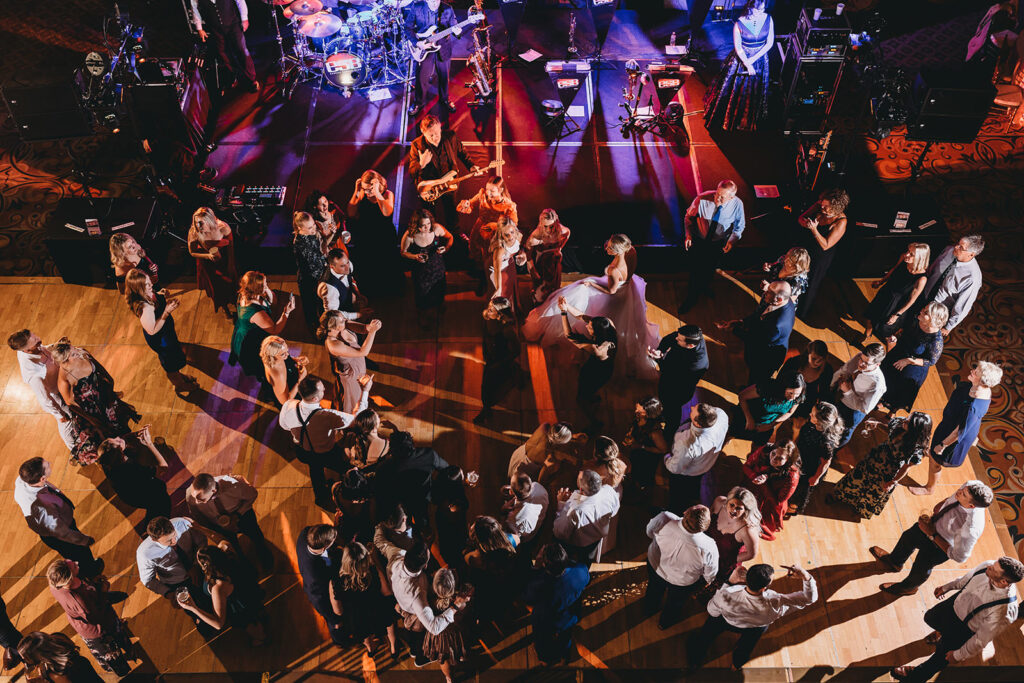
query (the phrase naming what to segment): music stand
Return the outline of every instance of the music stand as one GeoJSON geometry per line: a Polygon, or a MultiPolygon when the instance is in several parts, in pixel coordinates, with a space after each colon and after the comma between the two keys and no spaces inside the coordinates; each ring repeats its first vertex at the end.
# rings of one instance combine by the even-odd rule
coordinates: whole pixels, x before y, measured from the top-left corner
{"type": "Polygon", "coordinates": [[[568,113],[569,109],[579,91],[586,83],[590,76],[591,66],[589,62],[580,60],[575,61],[550,61],[545,65],[545,69],[557,91],[562,107],[558,113],[550,117],[546,124],[552,127],[556,132],[556,139],[560,139],[583,129],[568,113]]]}

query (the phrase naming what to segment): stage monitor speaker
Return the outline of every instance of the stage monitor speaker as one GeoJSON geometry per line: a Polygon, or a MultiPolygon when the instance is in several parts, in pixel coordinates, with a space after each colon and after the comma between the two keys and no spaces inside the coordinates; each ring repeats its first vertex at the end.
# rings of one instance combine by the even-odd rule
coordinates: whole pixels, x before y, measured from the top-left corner
{"type": "Polygon", "coordinates": [[[589,4],[592,20],[595,27],[596,36],[597,54],[601,53],[617,8],[618,0],[589,0],[589,4]]]}
{"type": "Polygon", "coordinates": [[[72,82],[68,83],[22,87],[4,87],[2,91],[13,121],[20,137],[24,141],[68,139],[92,135],[93,131],[88,114],[81,105],[80,97],[72,82]]]}
{"type": "Polygon", "coordinates": [[[782,83],[784,95],[784,130],[788,132],[816,132],[820,130],[831,109],[842,74],[845,60],[841,58],[806,58],[801,55],[796,41],[791,40],[782,72],[782,83]]]}
{"type": "Polygon", "coordinates": [[[688,76],[694,72],[694,67],[687,65],[672,63],[667,64],[654,62],[648,65],[649,76],[657,94],[661,107],[660,111],[664,111],[670,102],[674,100],[678,92],[685,82],[688,76]]]}
{"type": "Polygon", "coordinates": [[[545,69],[556,89],[560,101],[567,112],[578,92],[585,84],[590,75],[591,68],[588,62],[580,60],[573,61],[550,61],[545,65],[545,69]]]}
{"type": "Polygon", "coordinates": [[[990,82],[966,70],[932,69],[925,68],[918,74],[913,87],[914,109],[917,113],[915,120],[908,124],[907,138],[912,140],[967,143],[974,140],[985,121],[996,94],[996,89],[990,82]]]}

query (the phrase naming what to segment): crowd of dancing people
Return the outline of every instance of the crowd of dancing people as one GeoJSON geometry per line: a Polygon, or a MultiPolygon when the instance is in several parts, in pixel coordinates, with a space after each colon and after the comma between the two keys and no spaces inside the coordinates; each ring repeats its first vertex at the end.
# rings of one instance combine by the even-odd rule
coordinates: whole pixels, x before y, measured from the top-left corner
{"type": "MultiPolygon", "coordinates": [[[[950,331],[966,318],[981,287],[982,237],[968,235],[933,258],[927,245],[914,242],[874,287],[860,352],[838,365],[820,340],[795,349],[790,340],[797,314],[811,306],[846,229],[847,193],[829,189],[798,219],[807,237],[764,267],[759,299],[744,318],[717,322],[721,335],[741,346],[747,375],[733,407],[707,402],[697,383],[721,370],[710,367],[704,331],[689,323],[662,337],[647,317],[646,283],[637,273],[637,252],[626,235],[609,235],[604,247],[610,261],[603,274],[562,285],[563,252],[572,236],[554,209],[543,209],[528,236],[519,230],[520,215],[501,176],[492,176],[477,194],[456,204],[449,194],[414,211],[403,234],[393,231],[394,194],[382,175],[370,169],[358,178],[344,210],[319,191],[293,219],[298,298],[271,290],[265,273],[239,270],[231,227],[205,206],[195,211],[187,239],[200,290],[233,321],[229,360],[257,384],[309,474],[313,502],[334,514],[334,523],[306,526],[297,534],[295,556],[306,596],[337,646],[410,655],[418,667],[436,662],[447,679],[467,660],[476,626],[509,618],[516,604],[529,606],[533,642],[541,663],[566,661],[592,565],[615,547],[622,495],[664,502],[648,524],[646,611],[665,630],[697,611],[707,613],[701,627],[689,636],[680,667],[699,667],[722,631],[739,633],[731,664],[739,669],[750,659],[763,632],[792,609],[819,609],[817,581],[805,565],[782,567],[803,585],[794,593],[773,590],[776,568],[757,561],[761,543],[785,542],[785,523],[805,512],[841,449],[867,430],[886,434],[817,505],[844,506],[864,520],[881,513],[911,467],[928,460],[928,482],[911,493],[931,495],[941,474],[964,464],[1003,372],[983,359],[956,385],[937,425],[913,404],[950,331]],[[371,302],[400,294],[408,268],[420,323],[428,327],[442,318],[452,262],[477,277],[484,367],[476,424],[488,424],[510,393],[525,386],[524,340],[574,355],[579,365],[575,397],[586,424],[544,423],[509,456],[505,481],[488,509],[471,510],[467,491],[480,479],[394,425],[372,399],[374,343],[385,322],[373,317],[371,302]],[[622,394],[628,382],[649,382],[625,434],[604,431],[608,394],[622,394]],[[329,368],[317,368],[281,336],[296,309],[327,352],[329,368]],[[750,442],[739,486],[723,482],[722,451],[732,438],[750,442]],[[472,227],[461,230],[457,217],[476,213],[472,227]]],[[[238,626],[257,647],[269,641],[260,577],[273,571],[275,559],[254,509],[259,491],[242,476],[200,471],[189,484],[183,508],[173,506],[162,475],[168,464],[150,427],[118,391],[116,380],[88,350],[63,337],[48,344],[26,328],[9,335],[25,381],[56,423],[74,465],[99,468],[123,504],[145,511],[137,561],[140,583],[189,615],[203,635],[238,626]]],[[[54,455],[26,459],[14,483],[14,497],[32,531],[61,556],[45,570],[50,592],[102,669],[124,675],[136,657],[130,633],[112,606],[126,596],[111,590],[89,534],[77,527],[74,502],[49,480],[54,455]]],[[[1017,616],[1016,585],[1024,576],[1018,559],[982,558],[976,569],[934,591],[939,602],[925,614],[935,651],[923,664],[894,669],[900,679],[924,681],[950,662],[970,660],[1017,616]]],[[[939,565],[966,562],[983,530],[993,491],[980,481],[968,480],[905,531],[892,549],[869,548],[881,572],[898,573],[917,551],[908,574],[879,588],[893,596],[913,595],[939,565]]],[[[174,325],[178,301],[164,288],[159,267],[129,235],[110,239],[111,264],[125,301],[176,393],[186,398],[199,388],[174,325]]],[[[714,293],[715,270],[744,233],[745,213],[734,182],[726,180],[695,198],[685,215],[685,250],[691,273],[679,306],[681,316],[714,293]]],[[[21,660],[38,680],[96,680],[92,665],[64,633],[21,633],[4,617],[0,637],[10,666],[21,660]]],[[[479,169],[434,117],[426,117],[409,163],[421,172],[443,153],[479,169]]]]}

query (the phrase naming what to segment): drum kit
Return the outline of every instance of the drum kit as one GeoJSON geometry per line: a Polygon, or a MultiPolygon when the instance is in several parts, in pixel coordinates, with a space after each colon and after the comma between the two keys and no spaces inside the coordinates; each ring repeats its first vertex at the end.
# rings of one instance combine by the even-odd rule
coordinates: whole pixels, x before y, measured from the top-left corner
{"type": "Polygon", "coordinates": [[[345,4],[358,10],[345,19],[329,10],[332,5],[338,5],[337,0],[269,0],[274,5],[282,7],[283,17],[290,23],[295,40],[290,54],[286,53],[277,12],[273,12],[282,70],[282,93],[289,99],[300,83],[316,81],[318,87],[327,84],[337,88],[347,97],[357,90],[388,87],[411,81],[410,45],[404,33],[404,22],[401,7],[409,3],[398,0],[348,0],[345,4]]]}

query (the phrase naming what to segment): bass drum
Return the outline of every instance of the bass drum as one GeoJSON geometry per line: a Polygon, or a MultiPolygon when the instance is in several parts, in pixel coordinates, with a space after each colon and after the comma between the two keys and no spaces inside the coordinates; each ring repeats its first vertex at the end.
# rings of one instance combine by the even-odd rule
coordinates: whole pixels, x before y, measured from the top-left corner
{"type": "Polygon", "coordinates": [[[340,89],[349,91],[359,88],[366,81],[368,74],[368,66],[366,58],[359,45],[348,40],[341,41],[337,40],[327,45],[325,52],[324,65],[324,76],[327,81],[340,89]]]}

